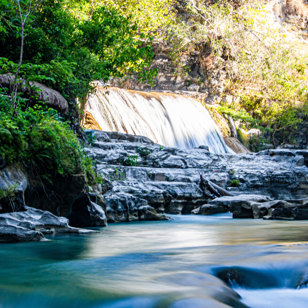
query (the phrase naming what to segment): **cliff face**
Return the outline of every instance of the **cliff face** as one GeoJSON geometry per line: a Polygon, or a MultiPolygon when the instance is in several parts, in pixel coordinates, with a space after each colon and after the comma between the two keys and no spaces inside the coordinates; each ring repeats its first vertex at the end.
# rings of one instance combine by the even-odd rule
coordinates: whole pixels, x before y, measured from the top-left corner
{"type": "Polygon", "coordinates": [[[300,30],[306,31],[305,37],[306,36],[307,38],[308,24],[308,1],[304,0],[281,0],[283,1],[278,1],[274,6],[275,13],[280,17],[286,22],[292,24],[298,28],[300,30]]]}

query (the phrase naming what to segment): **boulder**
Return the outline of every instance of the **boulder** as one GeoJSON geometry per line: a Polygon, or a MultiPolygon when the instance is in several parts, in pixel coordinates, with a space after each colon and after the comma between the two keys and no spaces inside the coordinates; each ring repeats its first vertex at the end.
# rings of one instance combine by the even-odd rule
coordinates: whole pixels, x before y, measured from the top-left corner
{"type": "Polygon", "coordinates": [[[135,196],[129,193],[123,192],[112,192],[105,193],[104,197],[106,202],[106,213],[108,218],[108,222],[122,222],[135,221],[139,219],[138,208],[142,208],[144,206],[149,206],[146,200],[135,196]]]}
{"type": "Polygon", "coordinates": [[[223,206],[225,205],[215,204],[203,204],[200,208],[198,214],[203,215],[209,215],[221,213],[225,213],[229,211],[229,207],[223,206]]]}
{"type": "Polygon", "coordinates": [[[284,202],[285,201],[277,200],[272,200],[274,201],[269,201],[261,203],[262,202],[251,202],[250,205],[252,206],[253,216],[256,220],[257,219],[263,218],[263,217],[268,215],[270,209],[273,208],[274,208],[282,202],[284,202]]]}
{"type": "Polygon", "coordinates": [[[230,210],[233,214],[233,218],[253,218],[252,202],[263,202],[268,201],[271,199],[267,196],[259,195],[239,195],[235,196],[226,196],[218,198],[216,198],[208,203],[210,203],[210,204],[223,207],[230,210]]]}
{"type": "Polygon", "coordinates": [[[264,202],[269,201],[272,199],[268,196],[264,195],[244,194],[239,194],[241,195],[229,196],[225,196],[218,198],[213,199],[215,200],[210,201],[210,204],[219,204],[227,206],[231,209],[236,206],[239,205],[245,204],[249,205],[251,201],[258,202],[264,202]]]}
{"type": "Polygon", "coordinates": [[[77,199],[73,204],[71,213],[68,217],[71,225],[77,227],[103,227],[107,225],[107,220],[104,209],[101,206],[90,200],[89,196],[85,193],[81,198],[77,199]]]}
{"type": "Polygon", "coordinates": [[[5,226],[1,226],[0,229],[0,242],[11,242],[32,241],[38,241],[43,240],[44,236],[41,232],[27,229],[23,227],[7,225],[5,226]]]}
{"type": "Polygon", "coordinates": [[[138,212],[139,220],[168,220],[167,216],[166,215],[157,213],[157,211],[152,207],[148,205],[143,205],[138,208],[138,212]]]}
{"type": "Polygon", "coordinates": [[[83,230],[69,226],[67,218],[62,217],[58,217],[49,212],[29,207],[25,207],[25,211],[19,212],[13,212],[2,214],[0,214],[0,242],[38,241],[44,239],[44,234],[63,233],[86,233],[93,232],[90,230],[83,230]]]}
{"type": "Polygon", "coordinates": [[[269,219],[290,220],[304,220],[308,219],[308,198],[300,200],[294,200],[280,201],[269,209],[268,211],[268,215],[264,216],[265,219],[269,219]]]}

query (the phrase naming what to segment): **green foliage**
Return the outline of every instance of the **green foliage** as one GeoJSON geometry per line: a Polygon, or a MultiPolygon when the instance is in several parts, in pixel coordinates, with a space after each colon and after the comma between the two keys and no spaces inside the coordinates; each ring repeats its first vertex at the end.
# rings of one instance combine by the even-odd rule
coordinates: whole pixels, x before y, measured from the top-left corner
{"type": "Polygon", "coordinates": [[[137,148],[136,151],[141,157],[147,157],[150,153],[151,155],[151,150],[145,147],[139,147],[141,148],[137,148]]]}
{"type": "Polygon", "coordinates": [[[124,165],[127,166],[137,166],[138,155],[129,155],[123,162],[124,165]]]}
{"type": "Polygon", "coordinates": [[[221,104],[218,109],[221,114],[232,116],[233,119],[237,120],[241,120],[245,123],[251,123],[255,124],[256,122],[256,120],[244,109],[236,110],[232,108],[232,105],[229,105],[221,104]]]}
{"type": "Polygon", "coordinates": [[[17,190],[17,186],[18,186],[16,183],[10,186],[5,189],[0,189],[0,200],[4,198],[14,198],[17,190]]]}
{"type": "Polygon", "coordinates": [[[127,178],[126,177],[125,171],[123,171],[117,168],[114,168],[114,169],[113,173],[109,174],[107,177],[108,180],[112,183],[114,181],[123,181],[127,178]]]}
{"type": "MultiPolygon", "coordinates": [[[[113,9],[123,16],[128,17],[135,23],[140,32],[146,35],[145,39],[147,39],[154,34],[156,38],[166,38],[166,34],[174,23],[176,19],[176,16],[174,8],[174,0],[132,0],[128,1],[122,0],[105,0],[104,5],[109,8],[113,9]]],[[[101,5],[101,1],[94,1],[88,4],[88,10],[92,9],[101,5]]]]}
{"type": "Polygon", "coordinates": [[[8,166],[14,163],[21,163],[28,169],[36,175],[39,175],[43,181],[51,183],[57,176],[61,176],[77,174],[84,174],[88,182],[94,182],[96,177],[91,160],[84,154],[83,149],[77,137],[70,128],[68,123],[61,121],[61,118],[55,110],[39,105],[27,108],[23,108],[25,100],[21,98],[17,117],[13,116],[9,111],[10,105],[10,98],[6,91],[1,90],[0,95],[0,158],[5,161],[8,166]]]}
{"type": "MultiPolygon", "coordinates": [[[[221,70],[226,71],[225,88],[223,95],[227,94],[240,98],[239,102],[221,106],[220,110],[222,114],[230,115],[241,122],[245,128],[256,127],[262,130],[266,138],[275,145],[287,142],[291,144],[298,127],[304,123],[305,117],[305,105],[308,99],[308,88],[307,84],[308,72],[308,62],[307,45],[295,37],[294,32],[292,38],[286,36],[286,32],[273,23],[269,12],[262,1],[241,1],[241,5],[238,9],[234,8],[232,1],[221,0],[210,6],[207,1],[187,1],[184,9],[186,14],[182,20],[173,25],[173,35],[170,40],[175,62],[180,65],[182,56],[197,51],[198,45],[207,46],[206,52],[215,58],[215,67],[207,71],[203,81],[207,82],[221,70]]],[[[178,71],[185,75],[185,67],[179,67],[178,71]]]]}
{"type": "MultiPolygon", "coordinates": [[[[112,76],[118,77],[127,74],[139,74],[141,78],[150,78],[154,74],[147,69],[153,57],[150,45],[151,38],[146,36],[139,30],[130,16],[122,16],[115,8],[104,6],[95,6],[88,12],[84,11],[84,19],[79,19],[69,7],[78,5],[72,1],[68,2],[61,0],[45,0],[40,3],[27,22],[25,32],[24,60],[20,75],[28,80],[41,81],[48,86],[59,91],[67,99],[71,101],[77,97],[82,99],[92,90],[90,82],[94,80],[107,80],[112,76]]],[[[13,3],[1,0],[0,5],[3,9],[0,18],[0,57],[5,58],[0,64],[0,73],[15,72],[19,57],[20,43],[20,27],[13,3]],[[6,19],[9,23],[4,22],[6,19]]]]}
{"type": "Polygon", "coordinates": [[[238,187],[240,184],[238,179],[233,179],[231,182],[231,187],[238,187]]]}
{"type": "Polygon", "coordinates": [[[119,14],[115,9],[102,6],[96,9],[91,15],[91,18],[82,22],[80,26],[81,34],[80,42],[82,46],[86,47],[92,52],[97,55],[101,61],[99,65],[102,65],[104,70],[112,72],[114,76],[124,76],[124,74],[139,72],[145,67],[149,66],[154,55],[151,51],[151,46],[144,43],[145,39],[145,35],[140,31],[136,39],[136,35],[138,30],[137,25],[128,18],[119,14]]]}

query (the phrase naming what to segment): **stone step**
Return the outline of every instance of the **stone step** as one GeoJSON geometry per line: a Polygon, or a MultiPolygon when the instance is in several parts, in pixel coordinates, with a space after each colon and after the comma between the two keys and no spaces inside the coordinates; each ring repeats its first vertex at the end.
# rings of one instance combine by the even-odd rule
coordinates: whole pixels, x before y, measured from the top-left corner
{"type": "Polygon", "coordinates": [[[223,178],[223,175],[228,176],[228,172],[226,171],[209,168],[205,169],[192,168],[182,169],[176,168],[172,169],[168,168],[159,168],[139,166],[137,167],[130,166],[110,165],[98,164],[96,167],[98,172],[105,178],[111,182],[118,181],[125,181],[136,180],[144,182],[171,182],[190,183],[195,182],[195,183],[200,181],[200,174],[207,178],[213,178],[216,183],[214,175],[219,175],[220,178],[223,178]]]}
{"type": "Polygon", "coordinates": [[[199,212],[211,212],[219,210],[211,205],[209,210],[206,206],[213,198],[213,192],[208,193],[201,183],[200,177],[221,187],[225,192],[233,195],[246,194],[252,194],[267,195],[275,199],[291,199],[307,197],[308,170],[305,164],[306,152],[281,150],[237,155],[223,155],[211,154],[205,146],[189,150],[185,150],[157,145],[147,138],[116,133],[109,133],[96,131],[92,134],[95,139],[94,145],[85,149],[96,162],[96,169],[110,185],[110,190],[104,194],[107,216],[110,221],[127,221],[139,219],[148,215],[151,219],[158,218],[161,213],[188,214],[199,209],[199,212]]]}

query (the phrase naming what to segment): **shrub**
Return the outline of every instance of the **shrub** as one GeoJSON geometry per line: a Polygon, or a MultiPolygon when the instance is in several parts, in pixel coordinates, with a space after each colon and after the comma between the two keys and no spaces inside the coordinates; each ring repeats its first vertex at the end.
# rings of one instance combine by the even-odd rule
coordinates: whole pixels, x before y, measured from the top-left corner
{"type": "Polygon", "coordinates": [[[130,155],[132,156],[128,156],[124,161],[123,164],[126,166],[135,166],[137,165],[137,161],[138,157],[137,155],[130,155]]]}
{"type": "Polygon", "coordinates": [[[0,158],[6,162],[6,166],[15,163],[21,163],[34,174],[39,176],[45,181],[51,183],[56,176],[60,176],[77,174],[84,174],[88,182],[92,182],[96,180],[96,176],[92,166],[92,161],[85,155],[81,144],[77,137],[70,128],[69,123],[63,122],[57,111],[38,104],[33,107],[25,108],[26,99],[19,98],[20,102],[17,112],[18,116],[13,116],[10,107],[10,97],[3,89],[0,93],[0,158]]]}
{"type": "MultiPolygon", "coordinates": [[[[292,143],[297,129],[306,120],[305,104],[307,104],[308,94],[307,80],[308,76],[308,59],[307,46],[299,39],[294,36],[292,40],[278,27],[271,20],[264,1],[241,1],[242,6],[236,9],[231,1],[221,0],[212,5],[208,5],[208,2],[187,1],[185,8],[187,12],[186,18],[174,28],[173,45],[174,53],[179,57],[202,44],[207,44],[209,52],[216,60],[221,62],[220,70],[224,70],[226,74],[224,94],[232,95],[239,98],[236,103],[224,104],[220,110],[224,114],[231,115],[245,124],[246,128],[253,127],[260,128],[272,144],[276,145],[286,142],[292,143]]],[[[208,79],[215,77],[215,72],[207,71],[208,79]]]]}

